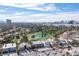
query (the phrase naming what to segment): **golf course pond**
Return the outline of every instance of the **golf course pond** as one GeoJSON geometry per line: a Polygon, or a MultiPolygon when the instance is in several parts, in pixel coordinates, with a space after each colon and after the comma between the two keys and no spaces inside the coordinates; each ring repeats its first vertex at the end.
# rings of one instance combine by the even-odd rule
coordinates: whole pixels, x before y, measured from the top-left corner
{"type": "Polygon", "coordinates": [[[36,32],[38,33],[33,33],[28,35],[29,39],[31,39],[33,41],[44,40],[48,39],[50,35],[48,33],[44,33],[44,34],[40,32],[36,32]]]}

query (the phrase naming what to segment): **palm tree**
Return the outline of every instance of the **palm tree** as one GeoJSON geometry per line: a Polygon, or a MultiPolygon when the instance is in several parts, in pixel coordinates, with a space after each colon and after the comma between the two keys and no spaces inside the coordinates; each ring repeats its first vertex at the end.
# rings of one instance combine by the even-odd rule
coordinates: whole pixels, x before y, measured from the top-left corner
{"type": "Polygon", "coordinates": [[[17,55],[20,55],[20,48],[19,47],[20,43],[24,42],[28,42],[32,47],[32,41],[28,39],[27,33],[24,31],[20,31],[21,34],[18,35],[14,37],[13,41],[11,42],[14,42],[16,45],[16,49],[17,55]]]}
{"type": "Polygon", "coordinates": [[[15,36],[13,40],[11,41],[16,44],[16,49],[17,55],[20,55],[20,50],[19,46],[21,42],[22,36],[21,38],[18,34],[18,36],[15,36]]]}
{"type": "Polygon", "coordinates": [[[22,36],[22,38],[21,42],[28,42],[29,41],[28,38],[27,33],[24,33],[20,36],[22,36]]]}
{"type": "Polygon", "coordinates": [[[22,38],[21,42],[28,42],[31,46],[32,48],[32,41],[28,39],[27,33],[23,33],[25,34],[22,34],[22,38]]]}
{"type": "Polygon", "coordinates": [[[0,43],[0,55],[3,53],[2,48],[4,44],[0,43]]]}

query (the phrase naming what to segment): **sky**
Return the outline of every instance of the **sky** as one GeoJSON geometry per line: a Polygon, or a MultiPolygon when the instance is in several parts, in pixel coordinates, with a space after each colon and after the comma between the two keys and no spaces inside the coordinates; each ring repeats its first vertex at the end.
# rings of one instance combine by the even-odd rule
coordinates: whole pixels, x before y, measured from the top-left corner
{"type": "Polygon", "coordinates": [[[79,21],[79,3],[0,3],[0,21],[6,21],[6,19],[10,19],[14,22],[49,22],[60,21],[64,20],[62,21],[74,20],[79,21]]]}

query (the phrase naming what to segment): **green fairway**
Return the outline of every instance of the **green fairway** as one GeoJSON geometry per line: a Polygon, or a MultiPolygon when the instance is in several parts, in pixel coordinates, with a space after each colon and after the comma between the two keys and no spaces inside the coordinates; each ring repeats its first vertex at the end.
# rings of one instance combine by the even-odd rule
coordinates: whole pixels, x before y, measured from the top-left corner
{"type": "Polygon", "coordinates": [[[31,33],[27,35],[30,40],[34,41],[43,40],[47,40],[51,35],[48,33],[46,33],[46,35],[42,37],[42,32],[34,32],[36,33],[31,33]],[[34,36],[34,38],[31,37],[34,36]]]}

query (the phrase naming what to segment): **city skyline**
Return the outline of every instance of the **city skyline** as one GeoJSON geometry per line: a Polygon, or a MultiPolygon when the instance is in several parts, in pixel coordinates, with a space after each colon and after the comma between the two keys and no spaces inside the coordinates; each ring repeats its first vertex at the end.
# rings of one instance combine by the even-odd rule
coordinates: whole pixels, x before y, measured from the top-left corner
{"type": "Polygon", "coordinates": [[[6,19],[10,19],[14,22],[51,22],[55,21],[68,20],[77,20],[78,22],[79,18],[78,20],[79,16],[79,6],[78,8],[79,3],[3,3],[5,4],[1,3],[0,4],[0,21],[6,21],[6,19]]]}

